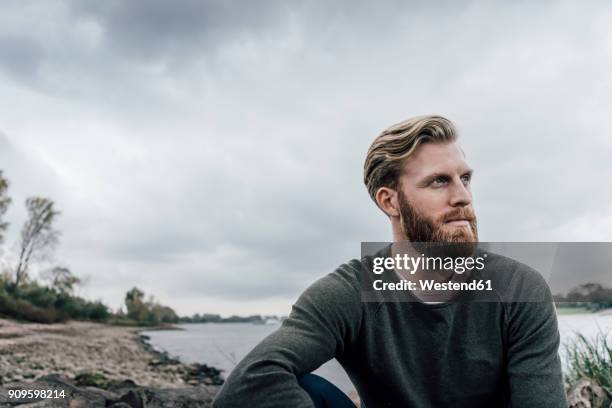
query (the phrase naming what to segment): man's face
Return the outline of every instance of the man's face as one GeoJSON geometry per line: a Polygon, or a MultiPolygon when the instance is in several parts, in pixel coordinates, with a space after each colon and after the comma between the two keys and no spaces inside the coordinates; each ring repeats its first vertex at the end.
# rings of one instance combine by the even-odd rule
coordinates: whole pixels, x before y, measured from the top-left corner
{"type": "Polygon", "coordinates": [[[400,214],[402,226],[407,239],[413,242],[478,242],[477,225],[472,203],[472,196],[470,186],[472,171],[465,161],[463,153],[457,144],[453,142],[444,144],[425,143],[419,146],[405,163],[398,185],[400,214]]]}

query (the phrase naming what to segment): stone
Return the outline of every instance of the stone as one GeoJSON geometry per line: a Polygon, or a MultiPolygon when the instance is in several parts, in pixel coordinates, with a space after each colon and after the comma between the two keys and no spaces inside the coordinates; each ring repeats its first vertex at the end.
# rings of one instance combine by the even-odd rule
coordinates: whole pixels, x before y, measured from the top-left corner
{"type": "Polygon", "coordinates": [[[568,392],[568,400],[569,408],[608,408],[612,404],[612,400],[603,388],[593,380],[585,378],[582,378],[576,382],[573,386],[571,386],[568,392]]]}
{"type": "Polygon", "coordinates": [[[49,375],[32,382],[27,382],[12,383],[5,386],[0,386],[0,407],[9,406],[15,406],[23,408],[45,408],[50,407],[73,408],[160,408],[164,407],[183,408],[210,408],[214,397],[219,391],[219,386],[199,386],[176,389],[160,389],[140,386],[130,380],[114,383],[108,391],[89,386],[78,386],[68,379],[57,375],[49,375]],[[65,391],[66,398],[50,400],[22,400],[18,403],[13,399],[9,401],[8,396],[8,389],[56,389],[65,391]]]}
{"type": "Polygon", "coordinates": [[[114,401],[107,401],[107,404],[110,404],[112,406],[116,404],[125,404],[132,408],[144,408],[143,398],[139,391],[134,390],[130,390],[114,401]]]}

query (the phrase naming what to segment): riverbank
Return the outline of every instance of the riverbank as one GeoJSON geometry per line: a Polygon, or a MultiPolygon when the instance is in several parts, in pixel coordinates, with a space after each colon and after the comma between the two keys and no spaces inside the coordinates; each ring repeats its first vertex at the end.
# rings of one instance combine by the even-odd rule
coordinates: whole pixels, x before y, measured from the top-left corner
{"type": "Polygon", "coordinates": [[[138,333],[146,328],[118,326],[87,322],[71,322],[49,325],[17,322],[0,318],[0,384],[4,386],[8,384],[27,384],[40,379],[48,381],[49,375],[57,383],[77,387],[95,387],[102,390],[115,389],[125,393],[130,384],[133,388],[163,390],[176,390],[175,394],[182,389],[191,388],[198,388],[197,393],[202,394],[203,389],[212,400],[222,381],[219,370],[200,364],[184,364],[162,352],[158,352],[146,343],[146,337],[138,333]]]}
{"type": "Polygon", "coordinates": [[[577,307],[557,306],[556,309],[558,315],[565,315],[584,314],[588,314],[598,316],[603,316],[612,315],[612,309],[610,308],[602,309],[594,312],[586,307],[577,307]]]}
{"type": "MultiPolygon", "coordinates": [[[[24,323],[0,319],[0,407],[11,407],[34,402],[35,398],[18,400],[9,398],[9,390],[64,390],[67,398],[28,407],[80,407],[149,408],[169,406],[190,408],[194,407],[209,408],[222,382],[220,370],[201,364],[184,364],[166,353],[157,351],[150,345],[148,336],[140,332],[147,331],[152,337],[151,328],[116,326],[85,322],[71,322],[51,325],[24,323]]],[[[603,403],[607,398],[601,387],[587,380],[582,380],[567,389],[571,407],[587,406],[598,407],[608,407],[603,403]]],[[[195,338],[198,344],[191,349],[205,352],[186,361],[209,361],[218,343],[214,344],[207,349],[206,332],[184,338],[195,338]]],[[[255,345],[265,333],[262,326],[248,325],[238,328],[243,338],[250,338],[247,327],[257,333],[250,341],[255,345]]],[[[229,347],[224,354],[241,359],[229,347]]],[[[236,333],[226,332],[225,339],[236,338],[236,333]]],[[[183,333],[179,331],[159,331],[166,335],[183,333]]],[[[214,336],[223,344],[223,335],[217,332],[214,336]]],[[[180,338],[173,338],[169,344],[179,344],[180,338]]],[[[354,401],[359,400],[355,392],[350,394],[354,401]]],[[[568,321],[575,316],[568,316],[560,322],[568,321]]],[[[213,324],[201,327],[212,328],[213,324]]],[[[218,326],[226,329],[231,326],[218,326]]],[[[584,328],[580,332],[588,333],[584,328]]]]}

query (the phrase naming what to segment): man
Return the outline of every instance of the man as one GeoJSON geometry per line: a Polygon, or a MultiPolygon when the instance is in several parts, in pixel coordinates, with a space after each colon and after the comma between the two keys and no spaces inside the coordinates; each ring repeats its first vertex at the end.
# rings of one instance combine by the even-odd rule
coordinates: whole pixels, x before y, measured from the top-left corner
{"type": "MultiPolygon", "coordinates": [[[[308,373],[335,357],[350,377],[365,407],[566,407],[558,350],[559,336],[554,305],[547,285],[535,271],[513,260],[492,254],[487,261],[487,272],[497,277],[496,302],[415,301],[411,302],[362,301],[364,276],[371,273],[371,257],[351,261],[314,283],[297,300],[288,319],[243,359],[231,373],[214,403],[214,407],[319,407],[346,406],[346,400],[333,385],[308,373]],[[516,302],[518,298],[540,301],[516,302]]],[[[390,127],[375,139],[367,154],[364,169],[364,181],[372,199],[389,218],[394,243],[440,242],[463,243],[476,242],[478,237],[470,187],[472,173],[457,142],[457,133],[452,123],[441,116],[424,116],[410,119],[390,127]]]]}

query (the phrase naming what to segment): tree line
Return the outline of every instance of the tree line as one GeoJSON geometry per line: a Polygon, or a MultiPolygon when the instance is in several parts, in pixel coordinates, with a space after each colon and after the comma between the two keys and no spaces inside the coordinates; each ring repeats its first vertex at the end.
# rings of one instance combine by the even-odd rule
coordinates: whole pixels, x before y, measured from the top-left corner
{"type": "MultiPolygon", "coordinates": [[[[59,243],[61,233],[56,227],[57,219],[60,214],[54,201],[46,197],[34,196],[26,198],[25,203],[27,217],[20,231],[14,259],[7,259],[2,252],[0,279],[0,316],[29,321],[48,323],[64,321],[70,319],[101,321],[122,324],[157,325],[155,324],[178,322],[178,316],[171,308],[161,305],[151,297],[147,300],[144,293],[136,287],[126,293],[125,302],[126,312],[121,309],[114,313],[100,301],[90,301],[76,295],[75,288],[82,282],[66,265],[54,265],[43,270],[36,279],[30,275],[33,264],[50,263],[53,259],[53,253],[59,243]]],[[[10,184],[0,169],[0,244],[4,243],[6,232],[11,224],[4,218],[12,200],[8,193],[10,184]]]]}
{"type": "Polygon", "coordinates": [[[579,285],[571,290],[566,294],[555,294],[553,298],[558,307],[576,307],[585,308],[594,311],[610,308],[612,308],[612,289],[605,287],[601,284],[592,282],[579,285]]]}

